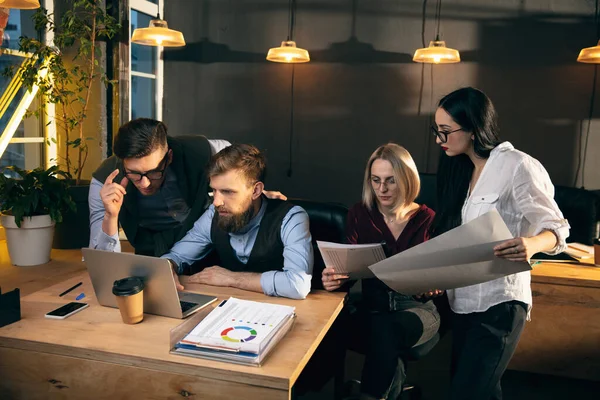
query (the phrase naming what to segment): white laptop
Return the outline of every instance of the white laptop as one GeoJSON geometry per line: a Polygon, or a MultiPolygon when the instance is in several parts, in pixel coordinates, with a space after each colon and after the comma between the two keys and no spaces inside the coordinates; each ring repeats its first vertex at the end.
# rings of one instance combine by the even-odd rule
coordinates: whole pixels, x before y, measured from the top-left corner
{"type": "Polygon", "coordinates": [[[144,313],[154,314],[174,318],[184,318],[216,301],[217,297],[187,292],[177,292],[170,263],[165,259],[138,255],[130,253],[123,253],[83,248],[82,250],[84,258],[98,302],[103,306],[117,308],[116,298],[112,292],[113,284],[116,280],[133,276],[141,278],[144,283],[143,295],[144,299],[144,313]]]}

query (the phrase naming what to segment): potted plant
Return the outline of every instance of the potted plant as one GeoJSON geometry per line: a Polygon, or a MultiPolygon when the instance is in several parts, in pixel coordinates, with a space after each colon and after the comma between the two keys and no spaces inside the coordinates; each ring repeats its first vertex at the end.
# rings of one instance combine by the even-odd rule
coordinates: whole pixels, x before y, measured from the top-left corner
{"type": "Polygon", "coordinates": [[[68,174],[59,170],[59,166],[53,166],[46,170],[42,168],[26,171],[14,166],[5,167],[0,176],[0,221],[5,229],[9,254],[12,264],[19,266],[37,265],[47,263],[50,259],[50,253],[55,223],[61,222],[65,211],[76,209],[68,190],[68,174]]]}
{"type": "Polygon", "coordinates": [[[58,145],[58,165],[70,176],[74,177],[71,193],[77,205],[77,211],[66,213],[64,223],[57,225],[57,232],[54,243],[54,248],[78,248],[87,246],[89,239],[89,220],[88,201],[89,181],[82,175],[91,149],[101,150],[101,131],[98,121],[87,121],[90,115],[96,113],[100,119],[104,114],[99,110],[106,105],[101,103],[99,94],[92,92],[101,90],[101,83],[106,85],[114,83],[107,76],[103,67],[103,49],[102,42],[112,39],[120,31],[120,24],[107,11],[105,0],[66,0],[58,18],[43,8],[38,9],[32,18],[37,31],[54,32],[54,45],[48,45],[37,38],[21,37],[19,43],[19,50],[32,54],[32,59],[39,62],[25,63],[21,68],[9,67],[4,71],[4,75],[12,77],[16,73],[20,74],[24,87],[30,89],[36,84],[46,103],[56,104],[53,117],[42,111],[35,114],[46,118],[46,125],[56,125],[58,141],[48,141],[47,145],[58,145]],[[38,72],[44,68],[48,69],[48,79],[38,72]],[[95,141],[98,146],[90,146],[95,141]]]}

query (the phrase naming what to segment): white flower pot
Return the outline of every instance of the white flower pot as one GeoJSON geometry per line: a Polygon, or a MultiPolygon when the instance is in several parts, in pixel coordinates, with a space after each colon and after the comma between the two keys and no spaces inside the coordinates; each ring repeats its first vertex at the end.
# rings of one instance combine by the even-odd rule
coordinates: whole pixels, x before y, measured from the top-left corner
{"type": "Polygon", "coordinates": [[[6,231],[6,237],[9,254],[12,264],[18,266],[27,266],[44,264],[50,261],[50,254],[54,231],[55,224],[48,215],[25,217],[21,223],[21,229],[15,224],[14,216],[8,215],[2,215],[0,220],[6,231]]]}

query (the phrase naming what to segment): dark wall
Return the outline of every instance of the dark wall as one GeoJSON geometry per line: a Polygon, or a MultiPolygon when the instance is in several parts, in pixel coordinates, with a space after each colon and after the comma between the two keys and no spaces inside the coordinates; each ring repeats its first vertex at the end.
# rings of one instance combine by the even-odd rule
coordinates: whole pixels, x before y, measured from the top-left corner
{"type": "MultiPolygon", "coordinates": [[[[578,159],[580,129],[588,117],[594,67],[575,62],[580,48],[595,45],[594,4],[588,0],[555,2],[545,1],[476,0],[443,2],[441,32],[449,47],[460,49],[463,63],[448,65],[423,65],[411,62],[413,51],[422,46],[422,1],[329,0],[298,1],[295,37],[299,47],[309,49],[312,60],[309,64],[287,65],[265,62],[266,51],[287,38],[288,0],[259,1],[181,0],[166,2],[165,16],[171,28],[182,30],[188,45],[183,49],[165,49],[165,89],[164,118],[172,135],[195,134],[255,144],[266,152],[269,163],[267,188],[281,190],[289,196],[352,203],[360,199],[362,174],[366,160],[377,146],[392,140],[406,147],[413,155],[421,172],[436,172],[439,150],[428,130],[437,99],[460,86],[473,85],[489,94],[499,111],[502,138],[542,161],[556,184],[574,185],[578,159]],[[294,76],[293,106],[293,137],[289,137],[292,105],[291,82],[294,76]]],[[[435,1],[428,1],[425,42],[433,39],[435,1]]],[[[586,168],[586,186],[600,186],[600,173],[586,168]]],[[[597,152],[588,148],[588,158],[593,164],[597,152]]]]}

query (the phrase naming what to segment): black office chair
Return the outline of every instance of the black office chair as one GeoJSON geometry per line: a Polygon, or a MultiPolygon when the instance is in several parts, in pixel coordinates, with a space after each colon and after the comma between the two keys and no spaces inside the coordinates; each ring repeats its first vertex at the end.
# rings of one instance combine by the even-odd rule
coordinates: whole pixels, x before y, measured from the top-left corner
{"type": "MultiPolygon", "coordinates": [[[[345,356],[345,349],[338,337],[344,334],[342,329],[345,311],[344,310],[334,323],[311,358],[296,382],[294,394],[301,395],[309,391],[320,391],[330,379],[334,377],[336,398],[339,398],[343,381],[343,375],[345,356]]],[[[337,203],[321,202],[302,199],[289,199],[290,202],[303,208],[308,213],[314,254],[314,262],[311,286],[312,290],[323,289],[321,277],[325,265],[317,246],[316,240],[343,243],[345,239],[345,228],[348,209],[345,205],[337,203]]]]}
{"type": "Polygon", "coordinates": [[[321,275],[325,265],[317,246],[316,241],[325,241],[339,243],[344,243],[345,239],[345,232],[346,220],[348,209],[345,205],[338,203],[322,202],[303,199],[289,199],[290,202],[303,208],[309,216],[310,228],[314,253],[314,261],[312,283],[312,289],[323,289],[321,275]]]}

